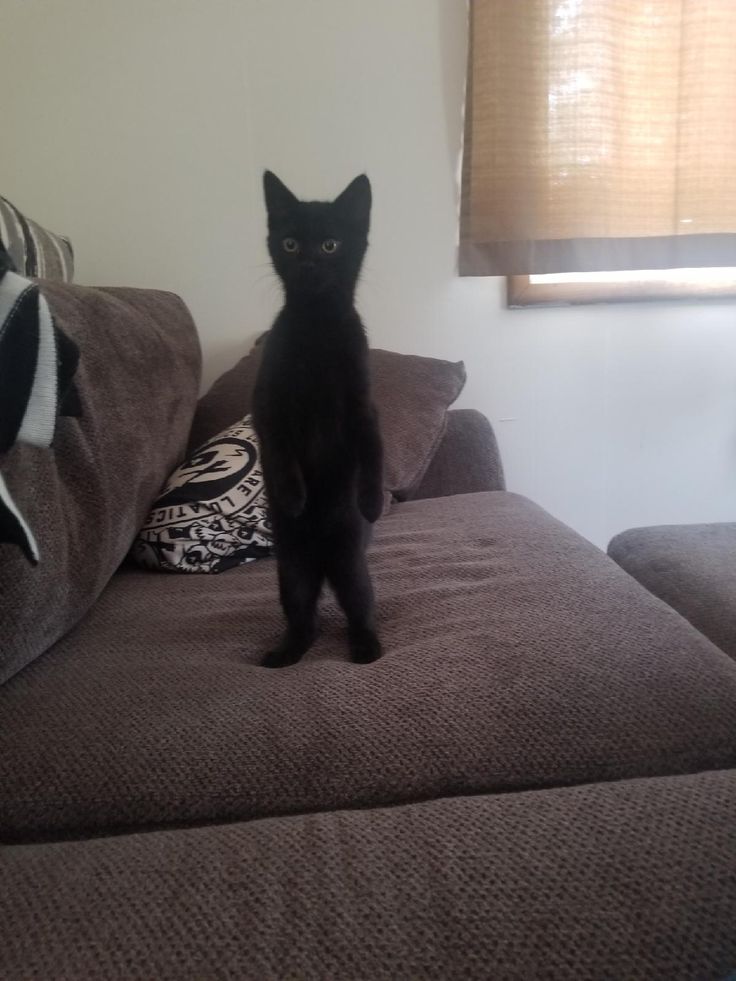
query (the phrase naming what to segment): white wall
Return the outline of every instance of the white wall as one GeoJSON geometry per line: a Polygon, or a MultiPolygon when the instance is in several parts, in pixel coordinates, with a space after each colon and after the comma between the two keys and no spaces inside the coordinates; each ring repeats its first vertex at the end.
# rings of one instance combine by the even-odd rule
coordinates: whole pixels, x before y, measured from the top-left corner
{"type": "Polygon", "coordinates": [[[71,235],[76,248],[79,283],[151,286],[176,290],[187,300],[202,333],[209,381],[268,325],[279,299],[266,263],[260,173],[271,166],[299,195],[329,198],[363,169],[372,177],[375,201],[372,241],[360,302],[374,345],[466,361],[470,380],[459,404],[483,409],[497,427],[511,488],[530,496],[599,544],[627,525],[736,519],[736,305],[674,304],[507,311],[500,280],[456,277],[457,181],[466,44],[464,0],[85,0],[4,0],[0,44],[0,88],[3,95],[0,191],[47,226],[71,235]]]}

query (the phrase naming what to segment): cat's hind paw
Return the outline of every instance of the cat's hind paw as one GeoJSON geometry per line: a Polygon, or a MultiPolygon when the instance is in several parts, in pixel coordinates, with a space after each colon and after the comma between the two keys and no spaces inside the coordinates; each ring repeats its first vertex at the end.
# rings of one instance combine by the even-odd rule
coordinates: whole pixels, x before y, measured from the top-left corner
{"type": "Polygon", "coordinates": [[[265,654],[261,662],[261,666],[266,668],[273,669],[282,668],[296,664],[302,658],[302,653],[298,651],[285,649],[275,649],[265,654]]]}
{"type": "Polygon", "coordinates": [[[382,655],[383,651],[379,638],[373,630],[366,629],[359,631],[351,632],[349,636],[349,641],[351,660],[357,664],[368,664],[377,661],[382,655]]]}
{"type": "Polygon", "coordinates": [[[368,489],[361,489],[358,500],[359,509],[365,520],[372,524],[376,522],[381,516],[383,512],[384,497],[382,487],[368,489]]]}

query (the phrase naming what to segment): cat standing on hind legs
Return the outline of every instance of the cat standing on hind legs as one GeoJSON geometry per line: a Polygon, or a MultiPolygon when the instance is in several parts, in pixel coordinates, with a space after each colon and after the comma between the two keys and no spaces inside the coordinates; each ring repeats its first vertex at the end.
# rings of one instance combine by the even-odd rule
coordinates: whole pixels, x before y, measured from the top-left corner
{"type": "Polygon", "coordinates": [[[383,504],[381,439],[370,394],[366,332],[354,305],[354,294],[368,239],[371,199],[370,183],[365,175],[357,177],[333,202],[300,202],[272,172],[264,173],[264,188],[268,219],[268,247],[274,268],[283,285],[284,303],[266,339],[254,396],[253,416],[259,438],[276,548],[280,595],[287,626],[282,642],[265,656],[263,666],[280,667],[296,663],[314,642],[318,599],[325,580],[331,586],[347,618],[350,653],[353,661],[368,664],[381,656],[381,645],[375,630],[373,590],[365,555],[370,525],[380,517],[383,504]]]}

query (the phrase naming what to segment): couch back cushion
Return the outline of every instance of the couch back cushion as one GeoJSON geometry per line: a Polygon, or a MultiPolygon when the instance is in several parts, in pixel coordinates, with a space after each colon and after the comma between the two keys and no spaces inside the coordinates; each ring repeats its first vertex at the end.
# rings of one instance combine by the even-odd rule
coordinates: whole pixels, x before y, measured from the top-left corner
{"type": "MultiPolygon", "coordinates": [[[[370,368],[373,399],[377,408],[384,447],[384,484],[387,491],[399,500],[407,498],[420,483],[445,432],[447,411],[463,389],[466,377],[464,364],[376,349],[370,350],[370,368]]],[[[263,343],[259,343],[232,368],[217,379],[197,406],[190,439],[190,448],[194,449],[248,413],[251,409],[253,392],[263,350],[263,343]]]]}
{"type": "Polygon", "coordinates": [[[0,543],[0,683],[38,656],[80,620],[99,595],[126,554],[156,494],[185,451],[199,383],[201,358],[196,330],[184,303],[172,293],[127,289],[94,289],[42,281],[41,287],[59,327],[80,346],[80,360],[76,380],[82,406],[81,417],[59,417],[53,446],[47,450],[17,443],[0,461],[0,467],[15,501],[34,532],[40,551],[40,563],[34,569],[15,546],[0,543]]]}

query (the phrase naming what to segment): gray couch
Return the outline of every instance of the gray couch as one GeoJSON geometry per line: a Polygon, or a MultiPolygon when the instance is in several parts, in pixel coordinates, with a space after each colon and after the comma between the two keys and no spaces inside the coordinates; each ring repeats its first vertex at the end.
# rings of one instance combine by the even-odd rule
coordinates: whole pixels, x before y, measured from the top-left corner
{"type": "MultiPolygon", "coordinates": [[[[432,454],[416,481],[396,476],[395,503],[376,528],[370,555],[386,655],[370,667],[347,662],[340,612],[326,596],[321,639],[301,664],[276,673],[259,668],[259,657],[280,630],[274,562],[268,558],[214,577],[146,573],[121,561],[160,484],[187,445],[195,404],[199,356],[193,324],[181,302],[167,294],[54,287],[47,290],[54,312],[88,359],[80,380],[86,415],[61,427],[54,461],[26,457],[0,462],[46,549],[35,580],[16,556],[0,546],[1,669],[0,712],[0,974],[3,979],[353,979],[404,978],[725,979],[736,967],[736,662],[595,548],[527,499],[507,491],[490,424],[476,412],[442,410],[432,454]]],[[[247,360],[200,402],[194,431],[247,408],[247,360]]],[[[393,382],[382,401],[387,449],[398,475],[424,435],[396,426],[411,398],[391,406],[393,382]]]]}

